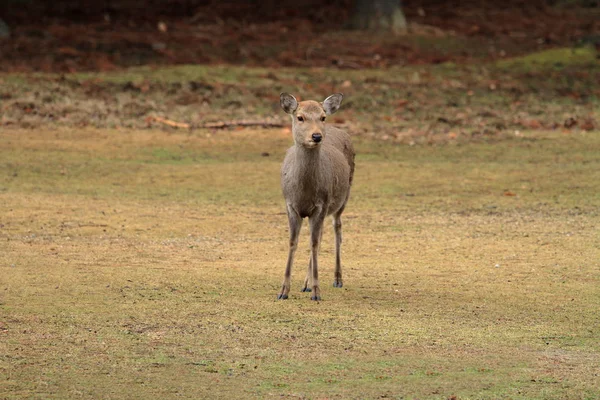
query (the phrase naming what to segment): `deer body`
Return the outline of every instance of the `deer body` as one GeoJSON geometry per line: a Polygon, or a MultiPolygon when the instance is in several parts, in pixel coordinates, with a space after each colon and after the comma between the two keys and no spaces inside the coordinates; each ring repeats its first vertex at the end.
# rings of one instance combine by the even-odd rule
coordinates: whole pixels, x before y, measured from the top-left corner
{"type": "Polygon", "coordinates": [[[333,286],[341,288],[343,284],[341,270],[341,215],[348,201],[354,170],[354,151],[349,135],[341,129],[323,124],[326,116],[332,114],[340,107],[342,94],[336,94],[329,97],[322,103],[311,101],[297,102],[293,96],[283,93],[281,97],[282,108],[292,116],[292,131],[295,143],[287,152],[282,166],[281,175],[282,188],[286,204],[290,233],[290,245],[284,280],[278,299],[287,299],[290,288],[291,270],[303,218],[309,218],[311,254],[306,278],[302,291],[313,292],[311,299],[321,300],[318,277],[318,254],[325,216],[332,215],[336,241],[336,262],[333,286]]]}
{"type": "Polygon", "coordinates": [[[346,203],[349,194],[351,179],[351,171],[350,162],[354,162],[343,153],[343,142],[343,138],[348,144],[350,139],[348,134],[334,127],[325,127],[326,136],[319,148],[307,149],[300,146],[294,146],[288,149],[282,168],[281,174],[282,188],[287,205],[302,218],[311,217],[317,209],[322,208],[326,210],[328,215],[340,210],[346,203]]]}

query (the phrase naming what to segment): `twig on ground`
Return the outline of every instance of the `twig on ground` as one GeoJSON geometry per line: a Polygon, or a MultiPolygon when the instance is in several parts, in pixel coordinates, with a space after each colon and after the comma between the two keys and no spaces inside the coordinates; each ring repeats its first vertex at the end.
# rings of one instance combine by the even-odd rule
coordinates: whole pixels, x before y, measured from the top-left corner
{"type": "Polygon", "coordinates": [[[236,120],[232,121],[207,122],[196,127],[201,128],[224,129],[230,127],[242,126],[243,127],[255,126],[270,127],[283,127],[286,125],[284,123],[276,121],[262,120],[236,120]]]}
{"type": "Polygon", "coordinates": [[[268,127],[285,127],[284,123],[278,121],[264,120],[239,120],[227,121],[209,122],[199,125],[195,125],[179,122],[156,116],[151,116],[147,118],[147,123],[156,122],[176,128],[189,129],[200,129],[204,128],[213,129],[225,129],[231,127],[244,127],[259,126],[267,128],[268,127]]]}
{"type": "Polygon", "coordinates": [[[152,117],[148,117],[147,121],[150,122],[155,121],[172,127],[186,129],[190,129],[191,125],[187,123],[183,123],[174,121],[160,117],[154,116],[150,116],[152,117]]]}

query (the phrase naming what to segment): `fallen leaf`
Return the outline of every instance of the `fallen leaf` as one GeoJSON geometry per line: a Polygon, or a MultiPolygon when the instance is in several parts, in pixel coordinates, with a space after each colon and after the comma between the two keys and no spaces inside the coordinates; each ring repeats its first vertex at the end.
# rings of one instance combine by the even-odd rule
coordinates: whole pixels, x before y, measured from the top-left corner
{"type": "Polygon", "coordinates": [[[520,124],[524,127],[532,129],[538,129],[542,128],[542,124],[537,120],[534,119],[530,120],[525,120],[520,122],[520,124]]]}
{"type": "Polygon", "coordinates": [[[396,102],[396,108],[403,108],[410,102],[406,99],[401,99],[396,102]]]}
{"type": "Polygon", "coordinates": [[[580,128],[587,131],[590,131],[595,129],[595,125],[593,120],[591,119],[586,119],[580,126],[580,128]]]}
{"type": "Polygon", "coordinates": [[[69,55],[74,56],[79,55],[79,51],[72,47],[60,47],[58,50],[59,53],[65,55],[69,55]]]}
{"type": "Polygon", "coordinates": [[[508,196],[511,197],[516,196],[516,193],[513,192],[509,190],[505,190],[504,192],[504,196],[508,196]]]}
{"type": "Polygon", "coordinates": [[[570,129],[577,125],[577,120],[572,117],[570,117],[564,122],[563,126],[568,129],[570,129]]]}

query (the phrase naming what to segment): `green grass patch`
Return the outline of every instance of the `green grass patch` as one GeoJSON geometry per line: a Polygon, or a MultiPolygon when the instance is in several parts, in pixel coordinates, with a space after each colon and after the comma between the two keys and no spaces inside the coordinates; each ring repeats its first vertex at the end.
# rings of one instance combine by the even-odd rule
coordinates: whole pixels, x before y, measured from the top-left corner
{"type": "Polygon", "coordinates": [[[556,48],[530,54],[521,57],[517,57],[499,61],[495,64],[500,68],[507,69],[535,70],[562,69],[568,67],[574,67],[583,65],[598,68],[598,52],[591,46],[582,46],[584,47],[562,48],[556,48]]]}

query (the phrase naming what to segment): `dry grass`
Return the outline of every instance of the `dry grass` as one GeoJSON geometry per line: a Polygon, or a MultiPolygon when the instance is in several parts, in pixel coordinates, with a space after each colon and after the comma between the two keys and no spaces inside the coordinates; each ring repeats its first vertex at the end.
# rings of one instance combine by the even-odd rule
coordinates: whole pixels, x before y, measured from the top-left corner
{"type": "MultiPolygon", "coordinates": [[[[597,130],[600,125],[600,65],[594,47],[557,49],[504,60],[495,64],[445,64],[434,66],[398,66],[377,69],[343,70],[328,68],[256,68],[224,66],[185,65],[159,69],[144,67],[106,73],[90,73],[58,75],[45,74],[31,75],[0,74],[0,127],[59,129],[75,127],[146,129],[150,126],[160,128],[156,116],[196,127],[208,122],[246,119],[287,122],[286,115],[278,108],[279,92],[291,92],[302,98],[321,99],[333,92],[344,92],[344,113],[334,116],[333,120],[350,128],[356,136],[409,144],[437,144],[450,142],[497,141],[531,130],[543,131],[565,129],[573,132],[597,130]]],[[[433,45],[447,47],[446,41],[433,40],[433,45]]]]}
{"type": "Polygon", "coordinates": [[[332,229],[326,229],[322,253],[323,301],[315,304],[299,291],[308,257],[306,229],[293,275],[294,288],[288,301],[276,301],[287,251],[287,228],[278,180],[279,164],[290,141],[285,131],[248,130],[215,134],[117,130],[17,130],[0,132],[0,398],[245,398],[252,397],[349,398],[572,399],[591,399],[597,397],[600,359],[600,268],[598,155],[600,140],[596,131],[569,135],[524,132],[524,137],[491,145],[485,143],[438,147],[407,147],[359,140],[356,183],[345,217],[344,289],[335,289],[327,284],[333,273],[332,229]]]}

